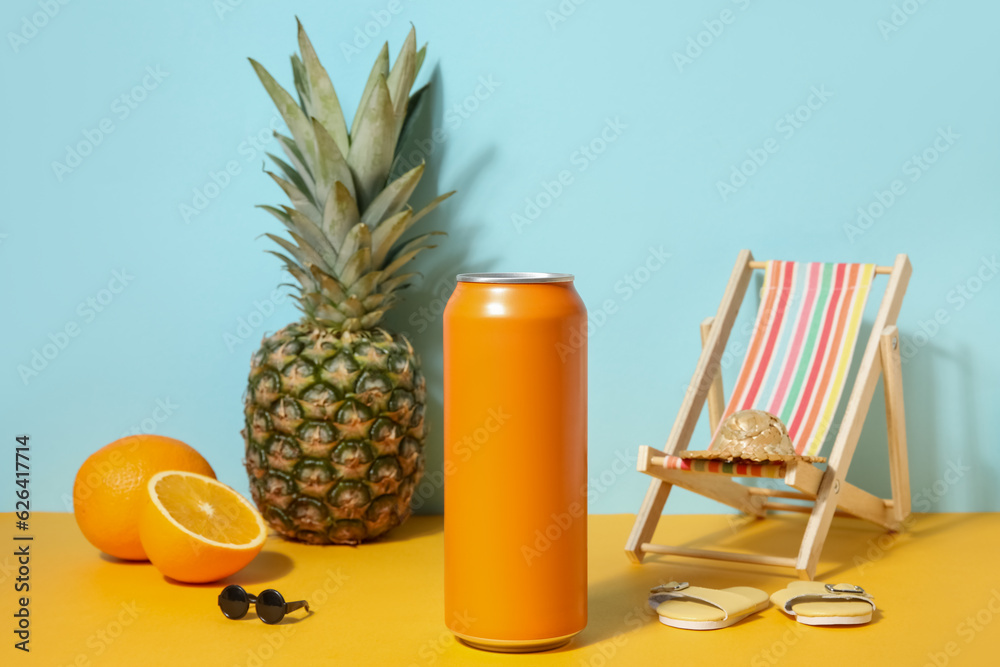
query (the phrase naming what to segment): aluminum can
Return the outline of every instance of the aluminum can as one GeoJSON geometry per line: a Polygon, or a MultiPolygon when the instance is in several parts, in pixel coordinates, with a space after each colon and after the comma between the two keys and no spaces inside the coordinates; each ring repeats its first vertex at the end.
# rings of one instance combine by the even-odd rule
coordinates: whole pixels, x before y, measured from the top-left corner
{"type": "Polygon", "coordinates": [[[444,313],[444,474],[445,610],[447,627],[464,643],[482,649],[507,652],[545,651],[565,644],[587,624],[587,314],[569,274],[523,273],[460,274],[444,313]]]}

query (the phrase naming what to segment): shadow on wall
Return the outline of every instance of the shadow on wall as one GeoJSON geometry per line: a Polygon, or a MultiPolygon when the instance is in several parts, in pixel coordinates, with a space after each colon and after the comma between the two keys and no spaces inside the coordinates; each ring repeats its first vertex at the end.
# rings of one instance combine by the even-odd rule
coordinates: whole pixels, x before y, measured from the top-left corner
{"type": "Polygon", "coordinates": [[[403,300],[386,318],[386,328],[403,334],[411,341],[420,357],[427,384],[426,422],[430,430],[425,447],[426,466],[423,479],[416,488],[413,504],[414,512],[420,514],[440,514],[443,510],[443,440],[442,313],[455,285],[455,275],[465,271],[488,271],[495,262],[488,260],[471,267],[465,264],[473,236],[476,220],[463,219],[464,233],[455,233],[460,201],[474,192],[479,174],[483,172],[493,158],[496,149],[490,147],[461,168],[462,178],[457,182],[439,183],[440,169],[449,148],[459,140],[458,125],[447,123],[443,110],[443,89],[440,66],[436,65],[429,79],[429,87],[423,96],[411,138],[400,149],[398,169],[403,170],[425,163],[425,170],[420,183],[411,200],[416,210],[443,192],[456,190],[456,195],[444,202],[413,231],[412,236],[441,230],[449,235],[438,237],[437,247],[421,254],[411,270],[418,270],[422,273],[403,294],[403,300]]]}
{"type": "MultiPolygon", "coordinates": [[[[984,445],[977,424],[977,402],[972,390],[977,385],[971,352],[967,344],[954,354],[930,341],[921,347],[912,346],[910,332],[900,332],[904,346],[901,351],[912,509],[916,512],[941,512],[946,498],[957,493],[963,494],[966,505],[972,508],[993,506],[997,501],[996,487],[990,484],[970,485],[973,475],[983,478],[992,477],[994,471],[984,469],[988,462],[980,455],[984,445]],[[962,395],[952,399],[962,408],[962,413],[940,422],[940,397],[938,389],[944,376],[955,376],[962,395]],[[954,456],[942,456],[945,451],[955,452],[954,456]]],[[[881,379],[872,400],[872,405],[847,480],[881,497],[890,497],[883,385],[881,379]]],[[[955,505],[955,500],[948,500],[947,505],[955,505]]]]}
{"type": "Polygon", "coordinates": [[[957,503],[948,497],[954,494],[964,496],[964,505],[971,510],[993,506],[996,501],[995,485],[989,483],[971,484],[974,476],[984,480],[992,478],[994,472],[984,467],[989,465],[980,454],[984,445],[977,427],[976,398],[972,393],[976,383],[974,362],[969,348],[966,344],[951,352],[929,342],[914,353],[903,365],[904,387],[909,373],[913,390],[907,394],[907,424],[910,447],[910,469],[913,510],[917,512],[941,511],[946,498],[949,506],[957,503]],[[951,402],[961,406],[962,412],[939,423],[941,398],[936,391],[942,377],[953,374],[962,396],[953,397],[951,402]],[[955,454],[947,457],[939,453],[949,450],[955,454]]]}

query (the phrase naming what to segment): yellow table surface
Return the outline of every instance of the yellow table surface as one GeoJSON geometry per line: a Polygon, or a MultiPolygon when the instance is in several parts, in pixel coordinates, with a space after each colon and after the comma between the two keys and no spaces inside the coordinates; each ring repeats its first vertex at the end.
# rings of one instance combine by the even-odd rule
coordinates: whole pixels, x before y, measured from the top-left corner
{"type": "MultiPolygon", "coordinates": [[[[793,580],[774,569],[652,556],[641,567],[630,564],[621,550],[634,518],[630,515],[590,516],[590,617],[588,627],[565,649],[544,654],[510,655],[485,653],[457,644],[443,624],[442,518],[417,516],[382,541],[357,547],[319,547],[290,543],[273,536],[251,566],[222,583],[191,586],[166,581],[150,563],[126,564],[101,555],[83,539],[70,513],[34,513],[31,518],[31,653],[13,649],[17,568],[12,513],[0,514],[0,525],[10,526],[0,561],[0,609],[3,664],[74,665],[416,665],[700,665],[704,664],[793,665],[1000,665],[1000,514],[938,514],[916,516],[908,532],[891,536],[859,520],[835,519],[817,579],[859,584],[874,595],[879,609],[870,625],[850,628],[815,628],[798,624],[773,607],[725,630],[695,632],[661,626],[645,605],[648,587],[674,579],[708,587],[747,585],[773,592],[793,580]],[[307,598],[315,611],[308,616],[296,611],[280,626],[264,626],[252,612],[242,621],[225,620],[216,605],[216,594],[227,583],[239,583],[252,592],[274,586],[289,599],[307,598]]],[[[702,549],[714,545],[735,550],[773,549],[793,554],[805,521],[801,515],[784,515],[754,522],[724,515],[663,517],[656,538],[702,549]]]]}

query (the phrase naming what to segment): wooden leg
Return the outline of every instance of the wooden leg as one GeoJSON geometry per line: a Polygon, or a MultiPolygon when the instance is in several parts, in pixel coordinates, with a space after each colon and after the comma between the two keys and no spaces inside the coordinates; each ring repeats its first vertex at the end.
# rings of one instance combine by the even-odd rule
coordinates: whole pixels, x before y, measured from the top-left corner
{"type": "MultiPolygon", "coordinates": [[[[707,401],[709,420],[709,432],[711,437],[720,423],[724,412],[724,393],[722,381],[722,373],[721,366],[715,371],[715,375],[708,392],[707,401]]],[[[700,324],[700,334],[703,347],[707,341],[714,321],[714,317],[708,317],[700,324]]]]}
{"type": "Polygon", "coordinates": [[[641,564],[645,554],[641,547],[645,543],[650,542],[660,517],[671,488],[671,485],[658,479],[652,479],[650,485],[627,542],[625,550],[628,557],[634,564],[641,564]]]}
{"type": "Polygon", "coordinates": [[[814,579],[820,554],[836,510],[836,495],[834,491],[836,479],[835,471],[829,468],[823,476],[812,513],[807,524],[798,556],[796,560],[796,571],[801,579],[810,580],[814,579]]]}
{"type": "Polygon", "coordinates": [[[900,340],[897,327],[893,325],[883,329],[880,342],[883,371],[883,380],[886,410],[890,474],[893,503],[891,511],[893,520],[898,528],[908,516],[911,510],[906,431],[901,371],[900,340]]]}

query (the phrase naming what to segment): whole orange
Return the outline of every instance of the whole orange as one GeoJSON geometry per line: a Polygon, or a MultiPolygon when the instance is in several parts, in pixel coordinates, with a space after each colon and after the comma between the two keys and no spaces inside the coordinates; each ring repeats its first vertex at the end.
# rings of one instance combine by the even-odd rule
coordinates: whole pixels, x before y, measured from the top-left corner
{"type": "Polygon", "coordinates": [[[215,474],[208,462],[194,449],[182,441],[159,435],[137,435],[123,438],[109,444],[89,456],[78,471],[73,488],[74,514],[79,527],[88,541],[103,552],[125,560],[148,560],[139,538],[139,521],[145,504],[149,502],[147,483],[154,474],[166,470],[177,470],[198,473],[215,478],[215,474]]]}

